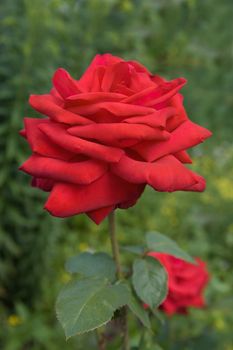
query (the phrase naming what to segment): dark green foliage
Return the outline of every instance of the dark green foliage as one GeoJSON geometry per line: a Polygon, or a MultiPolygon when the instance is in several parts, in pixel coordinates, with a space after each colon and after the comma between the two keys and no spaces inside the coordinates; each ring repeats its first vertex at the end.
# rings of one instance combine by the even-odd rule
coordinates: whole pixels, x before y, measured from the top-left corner
{"type": "Polygon", "coordinates": [[[50,18],[46,18],[46,10],[40,8],[40,1],[34,2],[32,6],[30,1],[9,2],[1,3],[1,13],[3,17],[1,24],[1,41],[0,74],[1,88],[0,92],[1,122],[0,130],[1,134],[0,142],[1,152],[0,162],[1,170],[0,182],[1,196],[0,214],[1,220],[0,235],[1,245],[0,249],[1,259],[0,273],[1,279],[1,298],[12,307],[13,300],[23,300],[27,303],[33,302],[39,289],[41,277],[44,272],[50,244],[54,241],[60,230],[60,225],[43,212],[42,207],[44,195],[30,188],[29,183],[29,178],[19,173],[18,168],[28,153],[25,146],[25,142],[17,135],[23,124],[23,117],[29,113],[27,102],[29,93],[48,89],[50,84],[48,76],[55,67],[59,46],[54,43],[54,47],[49,44],[46,31],[51,27],[50,18]],[[44,21],[44,31],[41,27],[41,17],[44,21]],[[34,289],[36,284],[38,289],[34,289]]]}
{"type": "MultiPolygon", "coordinates": [[[[161,194],[148,190],[135,208],[119,212],[119,238],[123,244],[132,245],[141,244],[143,232],[156,231],[167,233],[191,254],[200,256],[208,262],[213,277],[207,294],[209,306],[205,311],[193,311],[189,317],[183,318],[175,317],[169,324],[163,323],[161,334],[156,334],[159,343],[166,349],[197,349],[232,350],[230,326],[233,320],[230,312],[232,301],[229,297],[232,281],[231,273],[233,241],[232,237],[233,167],[232,139],[233,123],[232,113],[233,103],[233,50],[233,13],[232,0],[21,0],[1,0],[0,5],[0,178],[0,298],[2,302],[1,311],[0,348],[7,350],[48,350],[95,348],[94,337],[83,338],[66,343],[54,317],[54,299],[60,286],[68,277],[62,273],[64,260],[86,247],[109,250],[105,224],[97,227],[82,216],[65,221],[52,218],[42,210],[46,195],[30,187],[30,178],[18,171],[18,167],[29,154],[26,144],[18,135],[18,130],[22,128],[23,117],[36,115],[27,105],[29,93],[45,93],[50,89],[52,74],[57,67],[62,66],[78,77],[96,53],[110,52],[127,58],[139,60],[151,70],[171,78],[184,75],[188,80],[188,85],[184,88],[185,104],[191,118],[214,132],[214,137],[204,145],[193,151],[196,169],[207,178],[207,191],[203,195],[187,193],[161,194]],[[22,324],[14,327],[10,314],[17,314],[22,324]]],[[[132,322],[133,346],[137,345],[140,338],[132,322]]],[[[148,339],[145,335],[146,342],[153,344],[155,338],[148,339]]],[[[159,325],[154,321],[153,327],[157,330],[159,325]]]]}

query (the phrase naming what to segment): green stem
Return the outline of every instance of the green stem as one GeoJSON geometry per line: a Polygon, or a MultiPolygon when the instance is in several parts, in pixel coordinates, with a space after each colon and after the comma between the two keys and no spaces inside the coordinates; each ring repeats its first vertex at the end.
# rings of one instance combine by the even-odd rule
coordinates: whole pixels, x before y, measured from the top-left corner
{"type": "Polygon", "coordinates": [[[119,248],[116,236],[115,214],[115,211],[112,211],[109,215],[109,231],[111,242],[113,256],[116,264],[116,268],[117,278],[121,280],[122,274],[120,262],[120,257],[119,248]]]}
{"type": "Polygon", "coordinates": [[[106,350],[106,343],[105,334],[101,332],[97,329],[96,332],[98,347],[99,350],[106,350]]]}
{"type": "Polygon", "coordinates": [[[129,338],[128,323],[128,316],[127,318],[128,311],[127,306],[124,306],[122,312],[123,310],[122,321],[123,337],[123,350],[130,350],[129,342],[129,338]]]}
{"type": "MultiPolygon", "coordinates": [[[[122,272],[120,261],[120,256],[118,243],[116,235],[115,215],[115,211],[113,211],[108,215],[109,221],[109,232],[111,243],[113,256],[116,264],[116,268],[117,278],[120,279],[123,277],[122,272]]],[[[128,323],[127,312],[127,308],[125,305],[122,309],[121,323],[122,325],[123,339],[122,350],[130,350],[129,343],[128,323]]]]}

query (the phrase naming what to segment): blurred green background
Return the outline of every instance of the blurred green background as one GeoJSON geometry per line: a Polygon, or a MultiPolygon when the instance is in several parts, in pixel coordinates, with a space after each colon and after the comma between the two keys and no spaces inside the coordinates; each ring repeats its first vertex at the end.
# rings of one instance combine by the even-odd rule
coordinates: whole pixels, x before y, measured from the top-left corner
{"type": "MultiPolygon", "coordinates": [[[[188,84],[183,90],[185,102],[190,118],[213,131],[213,138],[191,151],[194,161],[193,168],[207,178],[207,190],[202,194],[187,193],[161,194],[148,189],[136,206],[126,211],[118,211],[118,234],[122,244],[134,244],[141,241],[147,230],[158,230],[174,238],[191,253],[207,261],[211,276],[211,280],[206,293],[207,305],[206,310],[192,310],[188,316],[176,316],[167,321],[165,317],[154,323],[155,332],[149,341],[153,344],[155,338],[164,350],[233,350],[232,252],[233,248],[233,151],[232,143],[233,125],[232,111],[233,105],[233,0],[25,0],[1,0],[0,7],[1,28],[0,41],[0,193],[0,349],[7,350],[52,350],[95,349],[95,336],[79,337],[66,342],[62,330],[55,317],[54,304],[58,290],[70,277],[64,273],[63,265],[66,258],[86,249],[101,249],[110,250],[107,234],[107,223],[96,226],[85,217],[80,216],[65,220],[52,218],[42,209],[46,194],[29,187],[29,177],[18,172],[17,168],[30,153],[25,143],[18,135],[18,130],[22,127],[23,117],[35,115],[28,107],[27,101],[29,93],[44,93],[50,89],[52,73],[60,66],[66,68],[74,77],[78,77],[96,53],[108,52],[119,55],[126,59],[139,60],[151,70],[168,78],[183,76],[188,79],[188,84]]],[[[136,344],[140,335],[137,326],[131,321],[132,345],[136,344]]],[[[147,350],[156,349],[149,344],[147,350]]],[[[112,344],[111,349],[118,349],[112,344]]]]}

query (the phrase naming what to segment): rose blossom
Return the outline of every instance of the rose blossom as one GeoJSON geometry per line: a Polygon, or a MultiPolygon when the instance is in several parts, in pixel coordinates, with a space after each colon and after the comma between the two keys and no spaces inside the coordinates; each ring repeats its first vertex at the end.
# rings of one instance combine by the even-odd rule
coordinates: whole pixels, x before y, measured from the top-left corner
{"type": "Polygon", "coordinates": [[[135,204],[147,184],[157,191],[173,192],[178,190],[191,191],[203,191],[205,187],[205,180],[184,166],[192,162],[186,150],[202,142],[212,135],[208,130],[190,121],[183,106],[183,96],[178,92],[186,82],[182,77],[168,82],[157,75],[152,75],[145,67],[134,61],[127,61],[109,54],[96,56],[80,79],[75,81],[62,67],[56,71],[53,78],[53,87],[49,94],[30,96],[29,103],[35,110],[42,114],[45,118],[24,118],[25,129],[20,132],[27,140],[34,154],[19,168],[33,177],[32,185],[50,193],[45,208],[54,216],[65,217],[81,213],[85,213],[97,223],[101,222],[114,208],[126,208],[135,204]]]}
{"type": "Polygon", "coordinates": [[[165,300],[160,307],[164,312],[170,315],[177,313],[183,314],[186,313],[189,307],[193,307],[200,308],[204,307],[205,303],[203,296],[203,292],[208,282],[209,278],[205,263],[198,258],[195,259],[197,264],[198,265],[192,264],[167,254],[150,252],[148,255],[158,260],[163,265],[166,270],[168,274],[168,294],[165,300]]]}

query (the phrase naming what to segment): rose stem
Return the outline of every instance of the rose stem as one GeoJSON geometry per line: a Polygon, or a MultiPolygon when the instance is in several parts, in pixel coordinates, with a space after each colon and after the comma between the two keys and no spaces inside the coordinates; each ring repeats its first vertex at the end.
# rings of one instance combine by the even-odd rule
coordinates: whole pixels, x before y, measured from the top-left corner
{"type": "Polygon", "coordinates": [[[117,278],[121,280],[122,274],[120,262],[120,257],[118,244],[116,236],[115,214],[115,211],[113,211],[109,214],[108,219],[109,217],[109,231],[111,242],[113,256],[116,264],[116,270],[117,278]]]}
{"type": "MultiPolygon", "coordinates": [[[[117,278],[120,279],[122,278],[122,271],[120,263],[120,256],[118,243],[116,235],[115,215],[115,211],[113,210],[109,215],[108,217],[109,221],[109,232],[111,243],[113,256],[116,264],[116,270],[117,278]]],[[[126,306],[122,308],[122,319],[123,339],[123,350],[129,350],[129,342],[128,327],[127,312],[127,308],[126,306]]]]}
{"type": "Polygon", "coordinates": [[[99,350],[106,350],[106,343],[105,334],[100,332],[99,331],[97,328],[96,332],[98,347],[99,350]]]}

